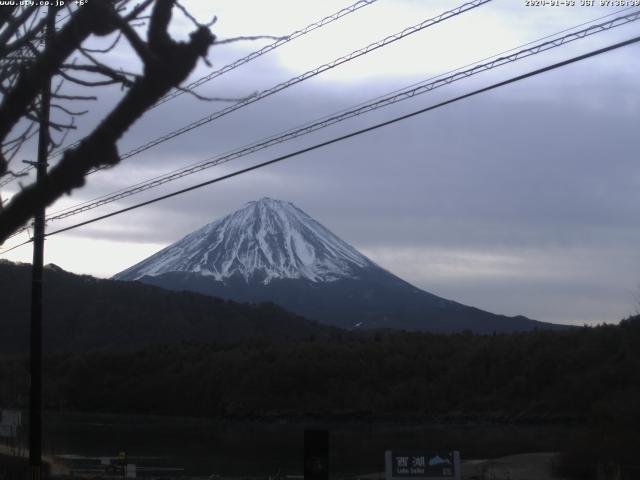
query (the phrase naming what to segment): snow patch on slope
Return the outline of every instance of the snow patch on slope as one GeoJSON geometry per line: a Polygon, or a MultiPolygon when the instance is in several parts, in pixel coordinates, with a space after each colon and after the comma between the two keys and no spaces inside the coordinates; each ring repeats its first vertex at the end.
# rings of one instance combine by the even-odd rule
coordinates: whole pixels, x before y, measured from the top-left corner
{"type": "Polygon", "coordinates": [[[314,282],[324,282],[347,278],[355,278],[359,269],[376,266],[374,263],[291,203],[268,198],[250,202],[241,209],[203,227],[134,266],[118,274],[113,278],[125,280],[134,280],[147,276],[156,276],[171,272],[188,272],[212,277],[219,281],[238,275],[248,281],[257,279],[266,284],[275,279],[293,279],[304,278],[314,282]]]}

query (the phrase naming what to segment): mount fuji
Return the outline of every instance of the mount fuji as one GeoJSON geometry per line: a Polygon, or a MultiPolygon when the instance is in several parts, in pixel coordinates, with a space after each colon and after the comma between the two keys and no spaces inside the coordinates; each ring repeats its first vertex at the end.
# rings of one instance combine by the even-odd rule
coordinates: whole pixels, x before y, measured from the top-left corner
{"type": "Polygon", "coordinates": [[[115,280],[138,281],[173,290],[186,290],[243,302],[273,302],[309,319],[348,329],[365,328],[385,328],[445,332],[468,330],[481,333],[533,330],[537,328],[554,328],[558,326],[521,317],[508,317],[494,314],[439,297],[417,288],[377,265],[293,204],[275,199],[264,198],[249,203],[239,210],[207,225],[133,266],[113,276],[115,280]]]}

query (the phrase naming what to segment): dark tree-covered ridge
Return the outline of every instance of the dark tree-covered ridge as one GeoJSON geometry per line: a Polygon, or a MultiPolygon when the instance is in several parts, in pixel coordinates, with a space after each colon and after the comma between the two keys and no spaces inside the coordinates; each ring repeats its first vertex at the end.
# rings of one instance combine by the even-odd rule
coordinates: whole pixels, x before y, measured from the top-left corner
{"type": "MultiPolygon", "coordinates": [[[[130,351],[146,346],[187,342],[227,343],[250,337],[279,340],[307,338],[312,335],[326,336],[335,330],[306,320],[272,304],[242,304],[187,292],[172,292],[144,284],[106,280],[72,274],[50,264],[45,270],[46,289],[44,293],[44,352],[84,352],[100,350],[113,351],[130,351]]],[[[0,261],[0,353],[28,353],[29,337],[29,307],[30,265],[0,261]]]]}

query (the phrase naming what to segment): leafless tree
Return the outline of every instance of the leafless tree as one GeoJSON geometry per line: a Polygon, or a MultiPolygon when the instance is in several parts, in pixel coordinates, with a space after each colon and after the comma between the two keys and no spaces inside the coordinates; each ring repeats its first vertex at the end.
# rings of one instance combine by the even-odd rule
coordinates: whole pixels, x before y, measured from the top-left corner
{"type": "Polygon", "coordinates": [[[215,39],[208,25],[201,25],[175,0],[143,0],[135,5],[129,0],[91,0],[74,9],[67,7],[5,6],[0,8],[0,144],[0,178],[21,175],[15,164],[22,147],[38,131],[43,122],[39,115],[41,92],[52,78],[52,116],[45,126],[50,132],[50,149],[59,148],[67,132],[75,127],[75,119],[87,111],[75,106],[96,99],[95,95],[66,94],[63,85],[71,84],[97,88],[107,85],[121,84],[123,94],[119,102],[81,142],[67,150],[42,180],[23,187],[0,212],[0,243],[26,223],[39,207],[50,205],[59,198],[84,184],[86,174],[94,169],[113,166],[120,162],[116,143],[147,109],[173,88],[178,88],[194,68],[200,58],[204,59],[215,39]],[[108,55],[120,41],[126,41],[141,61],[140,72],[125,71],[109,62],[108,55]],[[179,9],[195,23],[194,30],[186,42],[176,41],[167,33],[174,9],[179,9]],[[88,44],[94,37],[104,37],[111,42],[103,48],[89,48],[88,44]],[[47,31],[47,24],[64,15],[65,19],[61,26],[47,31]],[[142,21],[147,33],[140,33],[142,21]]]}

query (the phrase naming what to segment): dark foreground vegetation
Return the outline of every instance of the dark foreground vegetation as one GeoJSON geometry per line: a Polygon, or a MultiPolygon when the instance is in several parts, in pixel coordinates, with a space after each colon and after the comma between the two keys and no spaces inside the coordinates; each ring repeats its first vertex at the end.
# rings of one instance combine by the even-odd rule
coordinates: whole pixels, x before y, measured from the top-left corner
{"type": "MultiPolygon", "coordinates": [[[[20,457],[8,455],[0,453],[0,477],[4,480],[23,480],[29,478],[29,472],[28,459],[25,457],[20,457]]],[[[43,478],[49,478],[49,465],[46,463],[43,464],[43,478]]]]}
{"type": "MultiPolygon", "coordinates": [[[[333,337],[290,342],[247,340],[222,345],[188,344],[148,348],[131,353],[58,354],[45,358],[45,402],[48,409],[102,412],[205,416],[320,416],[470,418],[524,420],[617,422],[628,427],[640,428],[640,318],[633,317],[616,326],[482,336],[469,334],[373,333],[365,337],[344,336],[338,332],[333,337]]],[[[0,404],[13,404],[26,397],[28,381],[25,356],[3,356],[0,365],[0,404]]]]}
{"type": "MultiPolygon", "coordinates": [[[[45,360],[45,406],[47,410],[235,418],[317,419],[403,422],[413,425],[453,422],[480,425],[484,422],[574,424],[589,432],[567,447],[566,456],[557,466],[566,477],[591,478],[596,462],[610,460],[633,466],[640,441],[640,317],[632,317],[615,326],[481,336],[467,333],[446,335],[400,332],[379,332],[361,336],[335,331],[332,335],[285,342],[253,339],[217,345],[188,343],[142,349],[137,352],[64,354],[49,355],[45,360]]],[[[27,358],[21,355],[0,356],[0,406],[26,407],[28,387],[27,358]]]]}
{"type": "MultiPolygon", "coordinates": [[[[640,315],[616,325],[489,335],[404,332],[352,333],[307,321],[273,305],[243,305],[194,294],[167,292],[151,286],[99,280],[49,268],[45,325],[45,408],[50,411],[185,416],[236,419],[302,419],[377,422],[406,422],[407,426],[453,422],[480,425],[484,422],[578,425],[583,433],[567,449],[557,470],[565,477],[592,479],[597,462],[610,461],[623,465],[623,478],[640,478],[636,457],[640,441],[640,315]]],[[[27,316],[28,267],[3,262],[0,266],[0,300],[3,307],[0,319],[0,407],[26,408],[28,403],[27,316]]]]}

